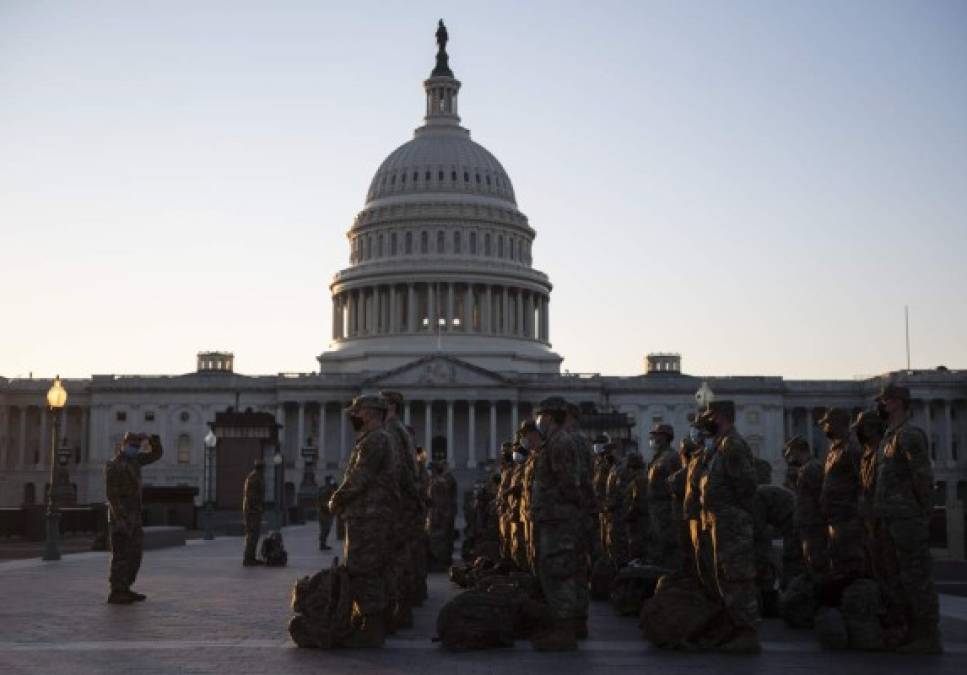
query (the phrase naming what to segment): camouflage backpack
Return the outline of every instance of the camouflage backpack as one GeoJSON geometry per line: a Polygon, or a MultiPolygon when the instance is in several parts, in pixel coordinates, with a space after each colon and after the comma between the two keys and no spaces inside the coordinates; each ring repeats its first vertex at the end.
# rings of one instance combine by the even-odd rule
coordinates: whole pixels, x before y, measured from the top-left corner
{"type": "Polygon", "coordinates": [[[613,607],[620,616],[639,616],[644,600],[653,596],[657,584],[660,577],[669,574],[670,570],[651,565],[643,565],[629,564],[618,572],[613,581],[610,594],[610,600],[613,607]]]}
{"type": "Polygon", "coordinates": [[[292,588],[291,606],[296,615],[289,620],[288,629],[293,641],[300,647],[328,649],[342,646],[353,632],[352,614],[353,608],[348,572],[345,566],[339,566],[338,558],[333,560],[332,567],[309,577],[301,577],[292,588]]]}
{"type": "Polygon", "coordinates": [[[857,579],[843,591],[840,608],[847,630],[850,649],[879,650],[884,648],[884,636],[880,618],[883,608],[878,584],[870,579],[857,579]]]}
{"type": "Polygon", "coordinates": [[[437,638],[447,649],[457,651],[513,646],[514,638],[526,638],[539,628],[548,624],[552,618],[546,606],[529,598],[526,590],[511,582],[501,584],[492,584],[486,590],[476,589],[465,591],[448,602],[441,608],[437,621],[437,638]]]}
{"type": "Polygon", "coordinates": [[[690,650],[701,650],[713,648],[725,641],[733,634],[734,626],[720,601],[709,597],[699,581],[690,577],[675,575],[665,575],[659,580],[653,596],[644,602],[641,612],[639,624],[645,638],[657,647],[690,650]]]}
{"type": "Polygon", "coordinates": [[[285,566],[287,563],[287,553],[284,547],[283,540],[281,533],[277,531],[273,531],[263,539],[261,546],[261,556],[267,566],[285,566]]]}

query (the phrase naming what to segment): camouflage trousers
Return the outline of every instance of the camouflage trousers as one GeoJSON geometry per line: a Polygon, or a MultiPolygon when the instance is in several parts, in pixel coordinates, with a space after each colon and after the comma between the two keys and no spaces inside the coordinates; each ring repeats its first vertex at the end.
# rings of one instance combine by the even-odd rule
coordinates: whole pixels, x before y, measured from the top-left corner
{"type": "Polygon", "coordinates": [[[320,512],[318,519],[319,523],[319,542],[320,546],[326,545],[332,526],[333,518],[331,514],[320,512]]]}
{"type": "Polygon", "coordinates": [[[605,547],[612,562],[617,570],[627,564],[629,560],[629,550],[628,531],[626,523],[619,517],[612,513],[607,513],[605,520],[605,547]]]}
{"type": "Polygon", "coordinates": [[[411,585],[415,600],[419,603],[427,597],[428,553],[428,539],[424,528],[425,516],[421,510],[413,515],[409,525],[409,539],[412,581],[411,585]]]}
{"type": "Polygon", "coordinates": [[[413,580],[412,563],[410,556],[411,549],[408,529],[404,527],[394,527],[389,529],[390,544],[390,552],[388,574],[386,580],[386,589],[388,610],[393,613],[400,611],[404,606],[413,604],[413,592],[411,586],[413,580]]]}
{"type": "Polygon", "coordinates": [[[838,578],[844,578],[857,577],[863,574],[865,566],[865,555],[863,541],[863,525],[861,520],[858,516],[849,520],[831,521],[828,527],[828,553],[832,576],[838,578]]]}
{"type": "Polygon", "coordinates": [[[756,575],[754,531],[753,519],[751,514],[738,508],[730,508],[718,513],[704,512],[703,517],[711,535],[714,553],[715,576],[718,593],[735,625],[739,627],[756,628],[759,622],[758,594],[755,583],[756,575]]]}
{"type": "Polygon", "coordinates": [[[799,532],[801,540],[802,556],[806,570],[814,579],[823,579],[828,575],[829,569],[828,538],[828,529],[822,526],[801,526],[799,532]]]}
{"type": "Polygon", "coordinates": [[[652,550],[651,524],[649,518],[647,516],[636,519],[625,521],[625,525],[628,537],[628,558],[632,560],[637,559],[643,562],[649,560],[652,550]]]}
{"type": "Polygon", "coordinates": [[[690,550],[692,555],[691,567],[704,588],[710,595],[714,596],[718,594],[715,574],[714,553],[710,531],[706,529],[700,519],[688,519],[688,525],[691,545],[690,550]]]}
{"type": "Polygon", "coordinates": [[[261,513],[244,514],[244,529],[245,535],[243,561],[254,561],[256,558],[256,553],[260,535],[262,515],[261,513]]]}
{"type": "Polygon", "coordinates": [[[504,560],[510,561],[512,557],[511,518],[508,516],[501,515],[498,521],[498,530],[500,558],[504,560]]]}
{"type": "Polygon", "coordinates": [[[805,572],[805,567],[800,537],[797,530],[783,536],[782,553],[782,562],[780,587],[785,589],[791,580],[805,572]]]}
{"type": "Polygon", "coordinates": [[[110,547],[112,555],[110,566],[109,581],[111,590],[127,590],[135,581],[141,565],[143,553],[143,531],[140,524],[129,531],[122,530],[111,524],[110,529],[110,547]]]}
{"type": "Polygon", "coordinates": [[[383,613],[387,605],[387,583],[391,570],[391,524],[389,518],[350,518],[345,521],[344,558],[350,580],[350,590],[353,601],[355,615],[370,615],[383,613]]]}
{"type": "Polygon", "coordinates": [[[676,564],[674,570],[683,572],[687,576],[695,578],[697,573],[694,561],[695,560],[690,531],[689,521],[682,518],[677,521],[675,527],[678,540],[678,559],[676,564]]]}
{"type": "Polygon", "coordinates": [[[887,518],[880,521],[879,535],[882,539],[875,567],[878,571],[877,577],[886,597],[888,625],[905,624],[914,638],[936,631],[939,620],[939,602],[933,579],[931,554],[929,548],[929,518],[925,517],[887,518]]]}
{"type": "Polygon", "coordinates": [[[578,540],[582,533],[579,525],[572,520],[539,521],[532,525],[536,540],[537,576],[546,601],[555,618],[564,620],[583,619],[588,616],[589,594],[586,579],[580,579],[581,566],[578,560],[579,550],[578,540]]]}
{"type": "Polygon", "coordinates": [[[651,548],[650,555],[655,564],[659,566],[674,569],[679,560],[678,541],[678,535],[673,518],[673,506],[671,500],[663,500],[649,502],[649,515],[651,527],[651,548]]]}
{"type": "Polygon", "coordinates": [[[528,548],[527,543],[524,523],[517,521],[511,521],[510,525],[511,531],[511,558],[516,567],[523,571],[529,570],[528,548]]]}

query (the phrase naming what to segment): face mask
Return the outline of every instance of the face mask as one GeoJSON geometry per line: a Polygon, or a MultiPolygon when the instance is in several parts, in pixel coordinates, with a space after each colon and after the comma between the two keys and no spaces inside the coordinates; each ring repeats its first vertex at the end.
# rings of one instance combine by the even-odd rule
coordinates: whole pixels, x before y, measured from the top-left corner
{"type": "Polygon", "coordinates": [[[689,436],[690,440],[696,443],[700,442],[702,438],[702,434],[700,430],[694,427],[691,427],[689,432],[689,436]]]}
{"type": "Polygon", "coordinates": [[[350,417],[350,421],[354,430],[358,432],[363,429],[364,423],[363,418],[354,415],[350,417]]]}
{"type": "Polygon", "coordinates": [[[542,415],[537,418],[536,425],[537,431],[542,439],[546,438],[547,429],[549,425],[549,421],[547,417],[542,415]]]}
{"type": "Polygon", "coordinates": [[[656,443],[655,439],[651,438],[650,438],[648,442],[649,448],[653,449],[656,447],[656,443]]]}
{"type": "Polygon", "coordinates": [[[140,451],[140,446],[131,444],[129,444],[124,447],[124,453],[128,458],[132,458],[136,456],[140,451]]]}
{"type": "Polygon", "coordinates": [[[594,454],[599,455],[603,454],[605,451],[605,444],[601,443],[597,443],[593,445],[593,450],[594,454]]]}
{"type": "Polygon", "coordinates": [[[705,452],[709,454],[714,454],[716,447],[714,439],[709,438],[705,440],[704,445],[705,452]]]}
{"type": "Polygon", "coordinates": [[[527,451],[531,450],[531,446],[530,439],[527,437],[523,437],[520,442],[520,447],[527,451]]]}
{"type": "Polygon", "coordinates": [[[521,464],[525,461],[526,457],[522,452],[518,451],[514,451],[512,457],[513,461],[517,464],[521,464]]]}

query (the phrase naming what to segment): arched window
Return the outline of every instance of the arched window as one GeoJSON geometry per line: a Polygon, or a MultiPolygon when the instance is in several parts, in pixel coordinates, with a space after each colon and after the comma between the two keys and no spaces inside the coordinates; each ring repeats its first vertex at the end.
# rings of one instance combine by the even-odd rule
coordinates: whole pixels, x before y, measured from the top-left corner
{"type": "Polygon", "coordinates": [[[180,464],[189,464],[191,461],[191,437],[187,434],[180,434],[177,440],[177,462],[180,464]]]}
{"type": "Polygon", "coordinates": [[[470,178],[469,173],[470,172],[464,171],[464,175],[463,173],[464,178],[464,182],[468,183],[470,182],[470,178]]]}
{"type": "Polygon", "coordinates": [[[452,172],[451,170],[451,180],[455,182],[457,179],[457,173],[454,169],[452,172]]]}
{"type": "Polygon", "coordinates": [[[487,257],[491,255],[491,237],[490,233],[486,233],[484,237],[484,253],[487,257]]]}
{"type": "Polygon", "coordinates": [[[421,253],[425,254],[428,253],[428,233],[424,230],[421,234],[421,253]]]}
{"type": "Polygon", "coordinates": [[[396,181],[396,174],[393,174],[391,177],[390,181],[391,185],[395,185],[396,181]]]}
{"type": "Polygon", "coordinates": [[[407,231],[405,235],[405,254],[412,254],[412,249],[413,239],[412,232],[407,231]]]}
{"type": "Polygon", "coordinates": [[[479,173],[478,173],[476,174],[475,175],[475,182],[479,185],[481,182],[481,178],[479,173]]]}
{"type": "Polygon", "coordinates": [[[425,181],[430,181],[432,175],[430,170],[426,170],[425,173],[425,181]]]}
{"type": "Polygon", "coordinates": [[[414,171],[413,174],[413,180],[414,182],[418,182],[419,178],[419,174],[418,171],[414,171]]]}
{"type": "Polygon", "coordinates": [[[476,232],[471,232],[469,236],[469,248],[471,254],[477,254],[477,237],[476,232]]]}
{"type": "Polygon", "coordinates": [[[444,175],[445,175],[443,170],[439,170],[438,173],[438,179],[441,183],[444,179],[444,175]]]}
{"type": "Polygon", "coordinates": [[[398,236],[396,232],[392,232],[390,239],[390,256],[397,256],[398,242],[398,236]]]}
{"type": "Polygon", "coordinates": [[[443,253],[445,249],[445,234],[442,230],[437,232],[437,243],[436,245],[438,253],[443,253]]]}
{"type": "Polygon", "coordinates": [[[453,233],[453,248],[454,252],[458,254],[462,253],[462,245],[461,234],[458,230],[453,233]]]}

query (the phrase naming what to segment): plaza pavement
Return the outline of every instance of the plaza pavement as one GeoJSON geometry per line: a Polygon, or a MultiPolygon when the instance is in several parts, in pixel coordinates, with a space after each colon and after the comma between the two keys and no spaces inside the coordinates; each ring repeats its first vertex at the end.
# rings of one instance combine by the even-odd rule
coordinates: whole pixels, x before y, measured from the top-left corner
{"type": "Polygon", "coordinates": [[[0,563],[0,674],[172,673],[430,673],[472,675],[487,673],[662,673],[825,673],[967,673],[967,599],[942,595],[943,628],[947,653],[939,658],[822,651],[810,632],[787,630],[779,621],[769,620],[763,626],[764,654],[757,656],[670,653],[652,648],[640,638],[636,619],[616,617],[607,603],[593,603],[589,639],[574,653],[540,654],[521,641],[515,648],[452,654],[432,642],[438,608],[458,590],[441,574],[431,575],[429,602],[415,612],[415,628],[390,639],[384,649],[368,651],[324,651],[298,649],[289,641],[285,628],[289,614],[289,593],[294,580],[328,565],[332,555],[317,552],[314,526],[295,526],[284,531],[290,556],[288,568],[241,567],[241,539],[226,537],[210,542],[191,540],[187,546],[146,552],[137,588],[149,596],[148,602],[127,606],[106,605],[108,553],[91,552],[66,555],[61,561],[19,560],[0,563]]]}

